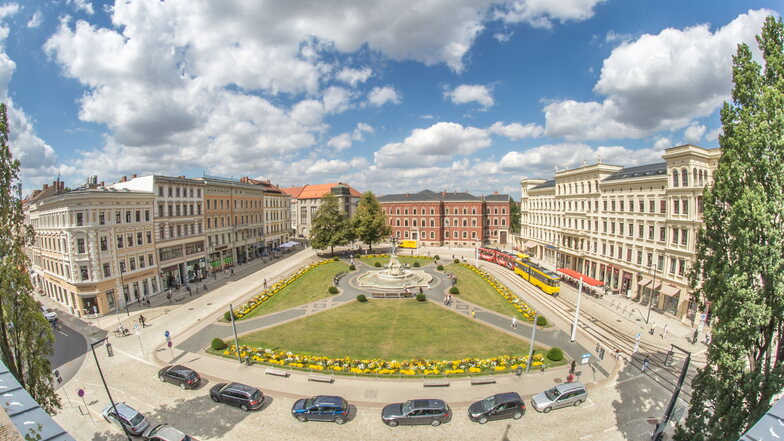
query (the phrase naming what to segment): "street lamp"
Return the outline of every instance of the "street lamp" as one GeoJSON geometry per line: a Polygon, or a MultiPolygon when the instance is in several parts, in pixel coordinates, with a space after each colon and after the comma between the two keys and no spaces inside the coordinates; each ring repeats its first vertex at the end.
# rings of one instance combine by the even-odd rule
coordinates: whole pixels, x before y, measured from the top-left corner
{"type": "Polygon", "coordinates": [[[108,336],[101,339],[90,344],[93,355],[97,366],[99,371],[100,376],[106,392],[110,400],[114,413],[117,417],[121,427],[128,440],[128,441],[132,441],[130,436],[127,431],[127,429],[120,419],[119,414],[117,410],[115,402],[111,395],[103,374],[94,349],[95,346],[102,343],[108,339],[108,336]]]}
{"type": "Polygon", "coordinates": [[[581,275],[579,282],[578,293],[576,305],[574,321],[573,322],[570,340],[572,342],[574,342],[576,338],[576,333],[578,325],[580,307],[582,290],[583,286],[583,278],[581,275]]]}
{"type": "Polygon", "coordinates": [[[656,271],[658,270],[658,266],[654,261],[649,266],[653,275],[653,282],[650,289],[648,310],[645,323],[648,324],[649,322],[651,310],[653,302],[654,291],[656,287],[655,283],[656,281],[656,271]]]}
{"type": "Polygon", "coordinates": [[[665,411],[662,421],[658,423],[652,435],[651,441],[662,441],[664,436],[664,431],[672,416],[678,399],[679,394],[685,379],[690,363],[691,353],[675,345],[672,345],[673,348],[676,348],[688,355],[685,360],[677,383],[670,401],[665,411]]]}

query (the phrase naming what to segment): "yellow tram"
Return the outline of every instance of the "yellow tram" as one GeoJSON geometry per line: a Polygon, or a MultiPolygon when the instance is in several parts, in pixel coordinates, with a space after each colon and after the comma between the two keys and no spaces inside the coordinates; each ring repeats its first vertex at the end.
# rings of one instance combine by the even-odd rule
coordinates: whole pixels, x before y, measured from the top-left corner
{"type": "Polygon", "coordinates": [[[528,259],[515,259],[515,265],[514,272],[530,283],[536,286],[544,292],[557,297],[560,291],[560,278],[557,274],[546,269],[540,266],[528,259]]]}

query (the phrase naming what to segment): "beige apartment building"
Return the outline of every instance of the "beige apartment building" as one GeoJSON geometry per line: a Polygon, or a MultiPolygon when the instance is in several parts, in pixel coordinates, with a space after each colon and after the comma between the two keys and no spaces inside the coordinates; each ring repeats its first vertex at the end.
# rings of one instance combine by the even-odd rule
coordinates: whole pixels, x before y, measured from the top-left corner
{"type": "Polygon", "coordinates": [[[290,196],[277,187],[269,184],[269,181],[261,181],[267,184],[262,184],[264,191],[264,205],[265,227],[266,244],[268,248],[276,248],[288,242],[291,236],[291,221],[290,217],[291,207],[291,200],[290,196]]]}
{"type": "Polygon", "coordinates": [[[40,294],[48,296],[74,315],[102,314],[122,308],[127,304],[136,302],[159,291],[161,286],[157,265],[153,215],[155,198],[152,192],[100,187],[65,190],[61,182],[57,182],[52,186],[46,185],[31,196],[24,204],[26,223],[35,229],[34,243],[26,250],[33,264],[30,273],[33,285],[40,294]]]}
{"type": "Polygon", "coordinates": [[[652,296],[654,308],[695,325],[700,317],[696,304],[690,297],[687,274],[695,255],[697,233],[702,223],[702,197],[704,188],[710,184],[721,153],[719,149],[705,149],[690,144],[666,149],[662,156],[664,162],[628,168],[600,163],[557,172],[551,180],[521,179],[521,233],[514,240],[515,248],[552,267],[569,269],[604,282],[607,288],[647,305],[652,296]]]}

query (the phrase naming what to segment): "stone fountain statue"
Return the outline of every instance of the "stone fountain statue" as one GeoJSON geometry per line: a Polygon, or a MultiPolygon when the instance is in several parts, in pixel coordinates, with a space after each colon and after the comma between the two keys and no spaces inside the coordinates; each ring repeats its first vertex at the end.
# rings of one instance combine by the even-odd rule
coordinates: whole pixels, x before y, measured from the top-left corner
{"type": "Polygon", "coordinates": [[[404,289],[407,287],[427,287],[429,283],[432,279],[432,275],[427,274],[422,270],[411,270],[403,268],[395,252],[396,238],[393,238],[389,263],[384,270],[376,271],[371,271],[359,277],[358,282],[360,286],[367,287],[385,289],[404,289]]]}

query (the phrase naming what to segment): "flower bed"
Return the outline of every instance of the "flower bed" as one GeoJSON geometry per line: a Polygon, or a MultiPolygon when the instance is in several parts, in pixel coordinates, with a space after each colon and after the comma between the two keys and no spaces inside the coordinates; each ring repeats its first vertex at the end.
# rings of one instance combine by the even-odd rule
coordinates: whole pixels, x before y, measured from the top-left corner
{"type": "Polygon", "coordinates": [[[503,297],[528,321],[533,321],[535,317],[536,312],[524,302],[516,295],[511,292],[508,288],[488,273],[472,265],[465,263],[461,263],[459,264],[473,271],[483,278],[488,283],[503,297]]]}
{"type": "MultiPolygon", "coordinates": [[[[363,360],[355,360],[348,357],[335,359],[322,356],[301,355],[290,352],[277,351],[267,348],[258,348],[246,346],[240,346],[240,355],[244,360],[246,356],[258,363],[327,372],[375,375],[427,376],[493,373],[513,371],[520,367],[524,369],[527,367],[528,356],[516,357],[506,355],[485,359],[469,358],[458,360],[432,360],[422,359],[416,360],[390,361],[377,359],[363,360]]],[[[532,367],[536,368],[542,365],[545,356],[539,352],[533,355],[532,367]]],[[[235,345],[231,345],[222,353],[226,356],[237,357],[237,349],[235,345]]]]}
{"type": "MultiPolygon", "coordinates": [[[[428,256],[416,255],[407,255],[399,254],[398,257],[413,258],[421,259],[426,260],[433,260],[433,258],[428,256]]],[[[388,258],[391,256],[388,254],[370,254],[368,255],[363,255],[359,258],[361,259],[366,258],[388,258]]]]}
{"type": "Polygon", "coordinates": [[[321,260],[321,261],[314,263],[300,269],[296,272],[291,274],[284,279],[275,283],[260,293],[254,296],[247,302],[234,309],[235,317],[239,319],[243,317],[272,297],[274,295],[299,278],[314,268],[321,265],[332,262],[332,260],[321,260]]]}

